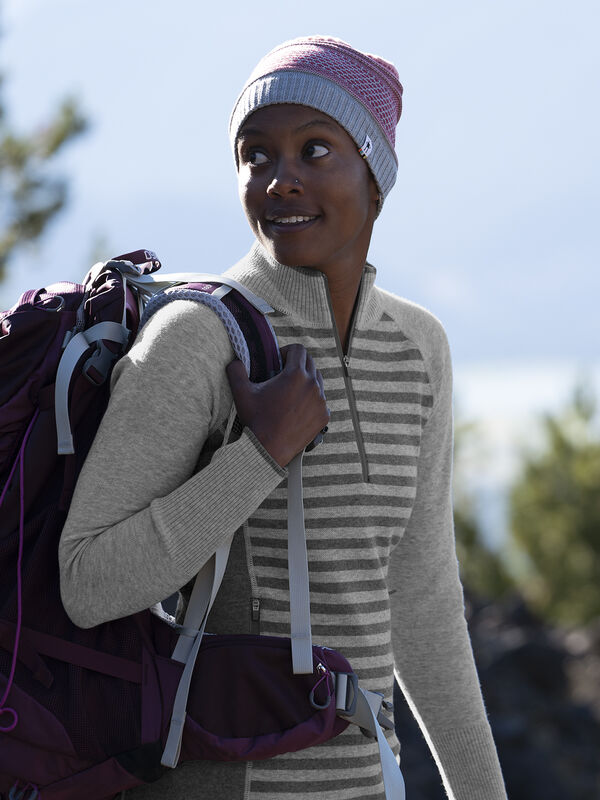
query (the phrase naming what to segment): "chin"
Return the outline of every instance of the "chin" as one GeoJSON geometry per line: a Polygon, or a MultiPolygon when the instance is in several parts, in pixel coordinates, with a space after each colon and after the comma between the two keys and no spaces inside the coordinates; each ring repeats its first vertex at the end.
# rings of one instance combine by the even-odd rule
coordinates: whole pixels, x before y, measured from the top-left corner
{"type": "Polygon", "coordinates": [[[312,259],[308,256],[301,253],[293,252],[286,248],[279,248],[275,246],[269,241],[267,242],[261,241],[263,248],[268,252],[271,257],[284,266],[291,267],[310,267],[312,259]]]}

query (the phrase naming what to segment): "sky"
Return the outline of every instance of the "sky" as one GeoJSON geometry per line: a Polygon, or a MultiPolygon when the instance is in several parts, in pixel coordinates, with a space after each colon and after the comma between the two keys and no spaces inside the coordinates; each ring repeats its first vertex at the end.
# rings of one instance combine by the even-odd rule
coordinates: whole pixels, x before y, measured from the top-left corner
{"type": "Polygon", "coordinates": [[[598,231],[600,182],[598,86],[600,7],[596,0],[456,0],[449,2],[338,2],[299,4],[202,3],[185,0],[4,0],[0,4],[1,31],[0,68],[5,76],[4,95],[10,122],[26,131],[43,124],[63,96],[77,96],[91,129],[61,157],[57,169],[71,179],[70,204],[34,252],[19,258],[0,290],[0,306],[8,307],[22,290],[61,279],[80,280],[99,249],[104,257],[145,246],[156,251],[167,269],[221,272],[243,255],[253,239],[238,203],[235,172],[227,135],[227,121],[236,96],[258,59],[276,44],[299,35],[326,33],[395,62],[404,86],[404,110],[397,132],[398,180],[376,224],[369,259],[378,269],[378,285],[428,307],[446,326],[455,363],[457,406],[465,416],[487,420],[489,434],[505,452],[487,466],[493,480],[507,472],[513,438],[526,431],[532,414],[564,403],[578,377],[594,380],[600,392],[598,231]]]}

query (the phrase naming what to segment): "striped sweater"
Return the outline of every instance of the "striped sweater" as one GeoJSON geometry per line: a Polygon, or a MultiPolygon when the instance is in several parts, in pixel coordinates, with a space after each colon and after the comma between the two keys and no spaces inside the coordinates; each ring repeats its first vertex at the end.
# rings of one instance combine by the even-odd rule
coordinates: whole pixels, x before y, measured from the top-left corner
{"type": "MultiPolygon", "coordinates": [[[[325,275],[312,270],[283,267],[269,260],[258,246],[229,272],[275,308],[271,319],[281,345],[299,341],[311,353],[323,375],[331,420],[324,443],[304,457],[304,482],[313,641],[339,649],[349,658],[363,685],[391,697],[395,672],[436,758],[448,795],[456,800],[500,800],[506,796],[483,706],[466,628],[454,547],[450,495],[452,441],[451,370],[446,339],[440,324],[425,310],[374,287],[375,269],[365,267],[346,355],[337,337],[325,275]]],[[[210,617],[213,632],[290,635],[286,547],[286,475],[247,429],[234,443],[217,450],[232,401],[223,367],[234,357],[223,327],[210,310],[179,300],[158,311],[114,373],[111,402],[79,481],[60,547],[63,600],[77,623],[87,626],[145,608],[185,585],[226,536],[237,530],[225,579],[210,617]],[[96,486],[111,477],[111,505],[98,497],[96,486]]],[[[252,764],[191,763],[182,765],[156,784],[126,793],[133,798],[211,798],[227,800],[331,800],[357,798],[381,800],[383,794],[377,746],[353,726],[326,745],[252,764]]]]}

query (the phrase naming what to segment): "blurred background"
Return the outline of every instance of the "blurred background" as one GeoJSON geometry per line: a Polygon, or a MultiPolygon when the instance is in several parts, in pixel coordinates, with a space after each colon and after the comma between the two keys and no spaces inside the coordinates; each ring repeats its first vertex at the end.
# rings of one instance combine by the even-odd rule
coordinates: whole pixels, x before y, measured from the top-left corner
{"type": "MultiPolygon", "coordinates": [[[[79,281],[94,261],[141,247],[154,249],[169,270],[223,271],[245,253],[253,239],[238,204],[234,167],[227,136],[227,119],[238,92],[259,57],[283,40],[312,33],[328,33],[395,62],[405,89],[403,115],[396,135],[400,174],[376,227],[369,259],[377,266],[379,285],[429,308],[446,326],[454,358],[457,435],[455,481],[457,541],[475,652],[511,800],[600,799],[600,425],[596,399],[600,396],[598,231],[600,170],[598,7],[597,1],[457,0],[452,3],[339,2],[308,5],[203,4],[180,0],[0,0],[0,309],[11,306],[22,291],[63,279],[79,281]]],[[[400,697],[398,723],[410,800],[443,798],[439,776],[400,697]]]]}

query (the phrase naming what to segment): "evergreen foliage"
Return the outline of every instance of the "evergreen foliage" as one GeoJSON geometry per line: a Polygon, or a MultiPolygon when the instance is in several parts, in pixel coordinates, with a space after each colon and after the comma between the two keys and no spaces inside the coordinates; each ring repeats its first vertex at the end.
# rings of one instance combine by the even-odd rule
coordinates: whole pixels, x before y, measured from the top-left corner
{"type": "Polygon", "coordinates": [[[462,422],[456,426],[455,435],[454,480],[454,519],[457,555],[460,568],[461,579],[466,590],[486,599],[497,599],[506,595],[513,586],[513,581],[505,565],[502,551],[498,552],[489,547],[484,540],[474,505],[474,498],[464,474],[463,456],[469,442],[477,436],[477,425],[462,422]]]}
{"type": "Polygon", "coordinates": [[[594,427],[595,400],[579,387],[568,407],[561,414],[544,416],[543,425],[544,442],[541,450],[525,454],[522,472],[510,495],[511,542],[525,555],[524,574],[520,582],[523,593],[535,609],[548,620],[563,624],[585,624],[600,617],[600,440],[594,427]]]}
{"type": "Polygon", "coordinates": [[[2,83],[0,79],[0,280],[4,276],[7,265],[15,252],[25,244],[33,242],[39,238],[49,223],[64,206],[67,198],[67,181],[64,177],[54,174],[52,168],[57,155],[63,151],[64,147],[86,129],[87,123],[74,99],[65,99],[49,120],[34,132],[26,134],[18,133],[11,127],[1,95],[2,83]]]}

